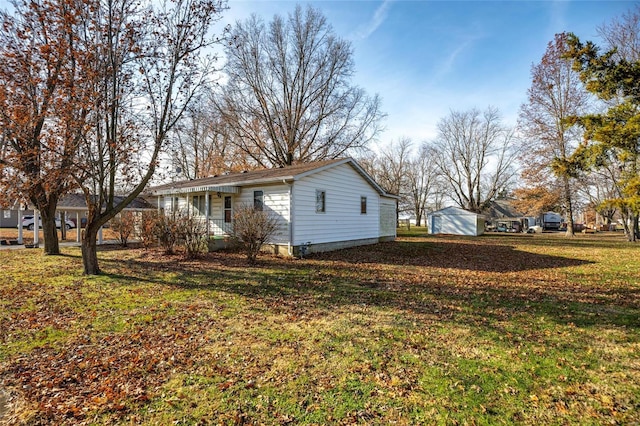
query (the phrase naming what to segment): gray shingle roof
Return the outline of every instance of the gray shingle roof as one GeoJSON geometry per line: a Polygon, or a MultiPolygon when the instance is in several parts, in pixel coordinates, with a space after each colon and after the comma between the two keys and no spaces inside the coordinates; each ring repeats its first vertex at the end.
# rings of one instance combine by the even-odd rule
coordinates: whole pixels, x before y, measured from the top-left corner
{"type": "Polygon", "coordinates": [[[237,192],[237,187],[253,184],[280,182],[284,180],[296,180],[309,174],[315,173],[340,164],[349,163],[382,195],[387,195],[377,183],[351,158],[342,158],[310,163],[303,163],[285,167],[250,171],[238,173],[234,173],[198,179],[174,182],[150,188],[145,192],[152,195],[187,192],[206,191],[237,192]]]}
{"type": "MultiPolygon", "coordinates": [[[[64,197],[58,202],[57,210],[86,210],[86,202],[83,194],[75,193],[64,195],[64,197]]],[[[142,210],[155,209],[155,207],[148,202],[143,197],[138,197],[131,202],[125,209],[136,210],[142,210]]],[[[121,196],[115,196],[114,202],[117,204],[122,201],[125,197],[121,196]]]]}

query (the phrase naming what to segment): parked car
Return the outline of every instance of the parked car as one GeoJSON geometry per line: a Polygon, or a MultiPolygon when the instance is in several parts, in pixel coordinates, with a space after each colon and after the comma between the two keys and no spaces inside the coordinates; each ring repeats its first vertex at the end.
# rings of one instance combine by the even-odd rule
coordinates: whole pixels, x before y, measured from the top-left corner
{"type": "MultiPolygon", "coordinates": [[[[30,230],[34,230],[34,215],[27,215],[23,216],[22,223],[22,227],[30,230]]],[[[67,230],[71,229],[76,227],[75,223],[67,218],[65,221],[65,226],[67,230]]],[[[61,229],[61,221],[59,217],[55,219],[56,224],[56,228],[61,229]]],[[[42,220],[43,219],[39,218],[39,227],[42,228],[42,220]]]]}
{"type": "Polygon", "coordinates": [[[496,232],[508,232],[508,229],[506,224],[499,223],[496,228],[496,232]]]}

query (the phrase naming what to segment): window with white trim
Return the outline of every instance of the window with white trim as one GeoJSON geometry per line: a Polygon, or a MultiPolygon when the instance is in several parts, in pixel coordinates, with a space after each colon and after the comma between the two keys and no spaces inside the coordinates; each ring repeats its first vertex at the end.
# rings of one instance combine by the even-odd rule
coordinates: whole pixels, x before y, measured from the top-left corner
{"type": "Polygon", "coordinates": [[[232,221],[232,200],[231,196],[225,196],[224,199],[224,222],[227,223],[231,223],[232,221]]]}
{"type": "Polygon", "coordinates": [[[264,207],[264,192],[260,190],[253,192],[254,198],[254,210],[259,211],[263,211],[264,207]]]}
{"type": "Polygon", "coordinates": [[[326,191],[322,190],[316,190],[316,213],[325,213],[326,211],[326,191]]]}

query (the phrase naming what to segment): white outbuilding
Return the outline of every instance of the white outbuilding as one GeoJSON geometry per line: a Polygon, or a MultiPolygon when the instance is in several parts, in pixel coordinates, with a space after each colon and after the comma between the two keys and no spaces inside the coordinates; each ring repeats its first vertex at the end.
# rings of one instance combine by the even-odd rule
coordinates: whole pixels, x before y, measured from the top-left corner
{"type": "Polygon", "coordinates": [[[455,235],[478,236],[484,234],[485,224],[485,220],[482,215],[459,208],[455,207],[447,207],[443,209],[429,213],[427,217],[428,229],[429,234],[450,234],[455,235]]]}

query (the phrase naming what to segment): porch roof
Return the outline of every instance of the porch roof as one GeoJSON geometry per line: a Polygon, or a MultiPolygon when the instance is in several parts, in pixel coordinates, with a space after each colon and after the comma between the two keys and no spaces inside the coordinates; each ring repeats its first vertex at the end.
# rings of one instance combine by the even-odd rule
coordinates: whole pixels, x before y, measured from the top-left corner
{"type": "Polygon", "coordinates": [[[192,186],[179,186],[177,185],[166,188],[160,188],[152,190],[152,194],[157,196],[166,195],[182,194],[204,192],[210,192],[231,193],[235,194],[239,192],[239,187],[237,186],[204,185],[192,186]]]}

